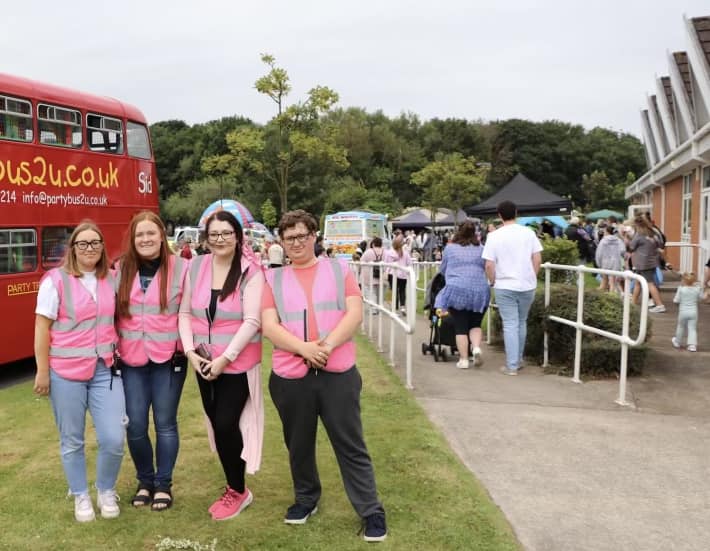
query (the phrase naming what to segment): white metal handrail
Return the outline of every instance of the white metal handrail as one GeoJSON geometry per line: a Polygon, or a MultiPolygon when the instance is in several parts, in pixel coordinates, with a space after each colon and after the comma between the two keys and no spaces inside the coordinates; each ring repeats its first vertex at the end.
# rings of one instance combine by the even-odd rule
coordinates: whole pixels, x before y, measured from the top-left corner
{"type": "Polygon", "coordinates": [[[399,329],[404,332],[406,340],[406,355],[405,364],[406,380],[405,387],[413,390],[412,377],[412,357],[413,335],[415,331],[416,323],[417,290],[416,285],[417,277],[413,267],[403,267],[396,263],[378,262],[374,263],[350,261],[349,265],[356,274],[362,290],[364,303],[368,307],[366,315],[363,315],[362,329],[372,341],[375,324],[374,319],[377,312],[377,347],[379,352],[383,352],[383,319],[386,315],[390,320],[389,335],[389,364],[395,366],[395,330],[399,329]],[[387,280],[385,272],[387,268],[393,269],[393,283],[397,277],[397,270],[401,273],[406,271],[408,282],[406,289],[405,318],[401,318],[396,307],[397,303],[397,285],[393,284],[390,304],[386,305],[384,301],[384,285],[387,280]],[[375,301],[371,300],[373,293],[374,285],[373,271],[375,267],[379,267],[379,275],[375,301]],[[363,277],[367,273],[368,277],[363,277]]]}
{"type": "MultiPolygon", "coordinates": [[[[708,255],[708,251],[701,245],[697,243],[685,242],[665,242],[665,248],[676,247],[681,248],[681,255],[679,271],[687,271],[684,255],[685,249],[690,248],[688,252],[692,255],[692,251],[693,247],[698,249],[698,258],[696,274],[702,274],[704,266],[707,261],[708,255]]],[[[691,257],[689,263],[692,268],[692,256],[691,257]]]]}
{"type": "MultiPolygon", "coordinates": [[[[645,341],[646,336],[648,309],[648,284],[643,277],[630,271],[619,271],[591,268],[584,265],[574,266],[545,263],[541,266],[545,271],[544,303],[547,310],[550,304],[550,270],[556,270],[573,271],[578,273],[577,287],[578,291],[578,299],[576,320],[570,320],[549,314],[547,319],[575,328],[576,332],[574,372],[572,381],[580,384],[582,332],[587,331],[619,342],[621,346],[621,353],[619,387],[619,395],[616,403],[625,406],[631,405],[626,401],[626,389],[628,362],[628,348],[640,345],[645,341]],[[583,322],[585,287],[584,273],[589,273],[613,276],[624,279],[622,326],[621,334],[617,334],[588,325],[583,322]],[[629,283],[632,279],[641,286],[641,309],[638,336],[634,339],[629,336],[631,295],[629,283]]],[[[543,366],[549,366],[548,332],[544,331],[544,355],[543,366]]]]}
{"type": "Polygon", "coordinates": [[[441,261],[418,261],[412,263],[417,279],[417,286],[416,284],[417,291],[421,291],[426,292],[432,269],[433,267],[435,273],[438,272],[441,261]]]}

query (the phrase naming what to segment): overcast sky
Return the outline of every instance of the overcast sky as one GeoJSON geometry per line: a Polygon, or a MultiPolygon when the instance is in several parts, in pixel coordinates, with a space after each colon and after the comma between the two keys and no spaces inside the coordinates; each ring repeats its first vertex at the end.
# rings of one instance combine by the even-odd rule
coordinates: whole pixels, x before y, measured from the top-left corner
{"type": "Polygon", "coordinates": [[[654,91],[654,75],[668,74],[666,52],[687,48],[682,17],[710,16],[709,0],[599,0],[595,3],[570,0],[427,0],[363,0],[346,2],[319,0],[199,0],[126,0],[122,2],[29,0],[24,2],[3,2],[0,71],[122,99],[139,107],[151,122],[179,118],[191,124],[236,114],[264,123],[274,114],[274,103],[254,90],[253,84],[266,70],[259,53],[270,52],[289,73],[294,88],[289,100],[299,101],[312,86],[325,84],[339,93],[342,107],[357,106],[395,116],[403,111],[416,113],[423,119],[453,117],[490,120],[517,117],[538,121],[553,119],[640,134],[639,111],[645,104],[645,93],[654,91]]]}

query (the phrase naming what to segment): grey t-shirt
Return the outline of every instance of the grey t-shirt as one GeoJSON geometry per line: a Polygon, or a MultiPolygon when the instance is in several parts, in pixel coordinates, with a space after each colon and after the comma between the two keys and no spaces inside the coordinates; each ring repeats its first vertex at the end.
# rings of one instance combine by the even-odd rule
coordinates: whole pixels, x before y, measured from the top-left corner
{"type": "Polygon", "coordinates": [[[649,270],[655,269],[659,265],[658,242],[652,237],[643,235],[637,233],[633,238],[629,244],[629,249],[632,254],[632,260],[633,268],[638,271],[649,270]]]}

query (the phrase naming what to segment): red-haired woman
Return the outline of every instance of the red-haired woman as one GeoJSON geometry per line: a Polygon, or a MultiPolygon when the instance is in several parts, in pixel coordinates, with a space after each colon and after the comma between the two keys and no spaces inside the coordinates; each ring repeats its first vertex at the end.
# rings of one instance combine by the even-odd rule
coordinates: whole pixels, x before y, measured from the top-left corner
{"type": "Polygon", "coordinates": [[[135,215],[130,223],[127,242],[118,267],[119,282],[117,308],[119,346],[128,419],[127,434],[128,447],[135,466],[138,487],[131,503],[136,507],[151,505],[152,510],[163,511],[172,505],[172,476],[179,448],[177,411],[186,375],[186,360],[181,351],[178,332],[178,312],[189,262],[171,253],[167,240],[165,226],[156,214],[146,211],[135,215]],[[156,436],[155,453],[149,434],[149,413],[152,408],[156,436]]]}

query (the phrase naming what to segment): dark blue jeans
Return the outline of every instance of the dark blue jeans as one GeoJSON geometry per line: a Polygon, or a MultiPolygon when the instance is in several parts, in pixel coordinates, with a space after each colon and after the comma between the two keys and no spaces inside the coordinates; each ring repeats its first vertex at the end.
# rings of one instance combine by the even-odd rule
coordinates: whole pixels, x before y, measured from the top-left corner
{"type": "Polygon", "coordinates": [[[122,371],[126,405],[126,412],[129,419],[127,430],[127,439],[129,450],[137,471],[136,477],[142,485],[157,489],[170,489],[172,482],[172,475],[179,448],[179,438],[177,422],[177,411],[187,371],[186,366],[175,372],[171,361],[159,364],[151,362],[141,367],[123,366],[122,371]],[[152,405],[156,436],[155,463],[152,445],[148,431],[149,412],[152,405]]]}

